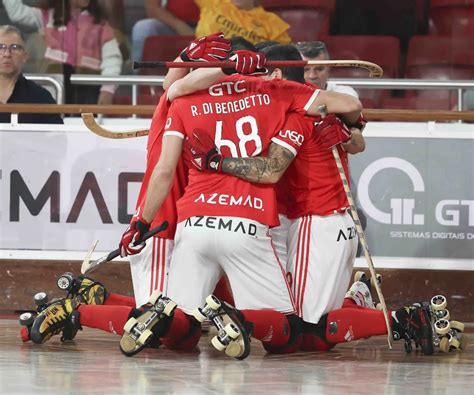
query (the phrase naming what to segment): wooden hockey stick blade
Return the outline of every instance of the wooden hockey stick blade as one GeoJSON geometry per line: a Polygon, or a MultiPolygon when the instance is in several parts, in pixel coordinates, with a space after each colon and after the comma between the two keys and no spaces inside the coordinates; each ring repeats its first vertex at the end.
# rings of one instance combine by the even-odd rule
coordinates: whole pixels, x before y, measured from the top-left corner
{"type": "Polygon", "coordinates": [[[97,240],[96,240],[88,251],[84,260],[81,267],[81,273],[84,274],[85,274],[89,263],[92,255],[99,241],[97,240]]]}
{"type": "MultiPolygon", "coordinates": [[[[81,273],[86,274],[90,273],[96,270],[99,266],[112,260],[119,256],[120,256],[120,250],[119,248],[115,250],[95,261],[91,261],[90,258],[93,250],[89,250],[89,251],[84,260],[81,267],[81,273]]],[[[141,238],[134,243],[136,245],[140,244],[160,232],[166,230],[169,222],[165,221],[157,227],[144,234],[141,238]]],[[[94,248],[97,243],[96,241],[94,248]]]]}
{"type": "MultiPolygon", "coordinates": [[[[270,61],[266,62],[266,66],[271,67],[303,67],[309,65],[319,65],[333,67],[349,67],[362,68],[368,70],[370,77],[374,77],[379,78],[383,76],[383,69],[378,65],[371,62],[360,60],[314,60],[302,61],[270,61]]],[[[235,68],[235,62],[229,61],[199,62],[171,62],[157,61],[155,62],[134,62],[134,68],[158,68],[162,67],[171,68],[235,68]]]]}
{"type": "Polygon", "coordinates": [[[150,130],[146,129],[133,130],[129,131],[117,132],[105,129],[97,123],[92,113],[82,113],[81,116],[85,125],[89,130],[98,135],[102,137],[114,139],[121,139],[139,137],[147,136],[150,130]]]}

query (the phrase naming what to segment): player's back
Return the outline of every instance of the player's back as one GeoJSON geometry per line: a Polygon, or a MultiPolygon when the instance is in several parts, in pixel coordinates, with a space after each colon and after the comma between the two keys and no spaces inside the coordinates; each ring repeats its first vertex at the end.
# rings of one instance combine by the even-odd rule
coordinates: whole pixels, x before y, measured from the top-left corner
{"type": "MultiPolygon", "coordinates": [[[[165,134],[181,133],[189,136],[195,128],[207,131],[224,156],[240,158],[260,155],[266,151],[271,141],[281,128],[287,111],[295,110],[303,114],[304,108],[313,96],[314,91],[310,88],[286,81],[266,81],[253,77],[230,76],[206,90],[193,95],[180,98],[174,101],[170,110],[165,134]]],[[[253,219],[271,226],[278,224],[274,190],[271,185],[255,184],[228,175],[213,173],[201,173],[191,168],[189,176],[189,183],[184,196],[178,203],[179,221],[194,215],[206,215],[235,216],[253,219]]]]}

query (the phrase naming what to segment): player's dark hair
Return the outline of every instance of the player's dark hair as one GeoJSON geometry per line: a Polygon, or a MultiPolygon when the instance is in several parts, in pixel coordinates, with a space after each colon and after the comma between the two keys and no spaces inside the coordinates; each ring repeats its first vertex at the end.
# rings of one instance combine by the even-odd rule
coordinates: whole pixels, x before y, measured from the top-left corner
{"type": "Polygon", "coordinates": [[[279,43],[276,41],[268,40],[270,41],[263,41],[256,44],[255,47],[257,51],[257,52],[261,52],[263,49],[274,45],[278,45],[279,43]]]}
{"type": "MultiPolygon", "coordinates": [[[[261,51],[265,54],[267,61],[290,60],[302,60],[302,58],[295,46],[291,45],[278,44],[265,48],[261,51]]],[[[282,72],[282,74],[285,79],[301,83],[305,83],[304,76],[304,71],[303,67],[278,67],[282,72]]],[[[266,66],[270,74],[274,71],[276,67],[270,67],[266,66]]]]}
{"type": "Polygon", "coordinates": [[[254,45],[243,37],[241,36],[235,36],[230,39],[231,45],[233,51],[240,50],[247,50],[255,52],[256,50],[254,45]]]}

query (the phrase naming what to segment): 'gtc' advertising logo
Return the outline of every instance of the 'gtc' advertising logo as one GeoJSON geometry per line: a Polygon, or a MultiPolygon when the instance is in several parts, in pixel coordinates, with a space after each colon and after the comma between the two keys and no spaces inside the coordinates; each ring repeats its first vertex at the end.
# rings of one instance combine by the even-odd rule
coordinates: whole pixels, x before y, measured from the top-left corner
{"type": "Polygon", "coordinates": [[[412,182],[414,192],[423,192],[425,189],[424,182],[420,173],[410,162],[396,157],[387,157],[375,161],[368,166],[362,173],[359,180],[358,198],[359,202],[365,213],[377,221],[384,224],[424,225],[424,214],[414,214],[415,204],[415,199],[401,198],[394,198],[390,199],[391,213],[382,211],[375,206],[370,199],[369,194],[370,183],[373,177],[380,171],[385,169],[392,168],[400,170],[408,176],[412,182]]]}

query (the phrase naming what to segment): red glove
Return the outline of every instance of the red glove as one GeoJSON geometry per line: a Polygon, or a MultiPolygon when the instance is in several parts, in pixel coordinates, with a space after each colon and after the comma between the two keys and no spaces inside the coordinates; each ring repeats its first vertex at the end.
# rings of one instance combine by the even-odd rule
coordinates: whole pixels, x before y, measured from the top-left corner
{"type": "Polygon", "coordinates": [[[234,54],[228,59],[236,62],[235,66],[235,70],[227,68],[222,70],[227,74],[232,74],[236,72],[240,74],[251,75],[264,75],[268,73],[268,71],[265,67],[266,61],[265,55],[262,53],[256,53],[251,51],[245,50],[239,50],[234,52],[234,54]]]}
{"type": "Polygon", "coordinates": [[[184,61],[217,61],[225,59],[228,55],[228,53],[231,49],[231,45],[229,40],[225,39],[223,33],[216,33],[211,35],[198,38],[190,42],[188,46],[180,53],[180,58],[184,61]]]}
{"type": "Polygon", "coordinates": [[[139,208],[137,213],[133,216],[129,226],[124,233],[119,244],[120,252],[121,257],[123,257],[140,253],[146,245],[144,241],[139,244],[135,244],[144,234],[148,232],[150,227],[150,223],[146,222],[141,216],[139,208]]]}
{"type": "Polygon", "coordinates": [[[208,171],[220,172],[223,158],[211,137],[209,135],[206,131],[199,129],[195,129],[190,137],[185,140],[184,155],[185,161],[192,164],[197,169],[201,171],[210,170],[208,171]]]}
{"type": "Polygon", "coordinates": [[[315,123],[314,132],[318,133],[317,134],[317,142],[325,149],[332,149],[335,145],[349,141],[351,137],[351,132],[343,122],[334,114],[331,114],[323,118],[322,118],[320,122],[315,123]]]}

